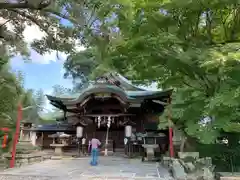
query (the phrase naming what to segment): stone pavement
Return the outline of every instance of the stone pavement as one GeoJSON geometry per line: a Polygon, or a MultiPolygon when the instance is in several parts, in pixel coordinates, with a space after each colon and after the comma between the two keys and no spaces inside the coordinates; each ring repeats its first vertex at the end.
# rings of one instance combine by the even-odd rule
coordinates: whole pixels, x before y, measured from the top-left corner
{"type": "Polygon", "coordinates": [[[34,164],[18,168],[10,169],[0,172],[0,180],[89,180],[135,180],[139,179],[146,180],[172,180],[167,170],[156,163],[143,163],[138,159],[127,159],[116,157],[100,157],[98,166],[93,167],[89,165],[89,158],[73,159],[53,160],[49,160],[34,164]]]}

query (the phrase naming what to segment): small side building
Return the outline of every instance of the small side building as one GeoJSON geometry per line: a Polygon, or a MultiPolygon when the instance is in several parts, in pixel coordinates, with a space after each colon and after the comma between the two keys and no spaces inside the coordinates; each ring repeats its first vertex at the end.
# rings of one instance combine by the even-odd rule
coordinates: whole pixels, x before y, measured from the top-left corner
{"type": "Polygon", "coordinates": [[[39,125],[32,128],[31,127],[31,132],[37,133],[36,134],[36,142],[35,144],[43,149],[51,149],[50,144],[52,144],[53,139],[48,136],[54,134],[55,134],[59,132],[63,132],[67,134],[73,135],[73,138],[76,134],[76,130],[71,124],[63,123],[57,123],[53,124],[39,125]]]}

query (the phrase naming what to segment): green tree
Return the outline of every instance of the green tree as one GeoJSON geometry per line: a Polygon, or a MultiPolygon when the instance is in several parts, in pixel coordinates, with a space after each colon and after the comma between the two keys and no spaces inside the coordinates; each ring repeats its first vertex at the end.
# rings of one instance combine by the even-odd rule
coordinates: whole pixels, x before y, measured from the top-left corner
{"type": "Polygon", "coordinates": [[[21,55],[24,57],[28,58],[29,52],[29,45],[25,42],[24,38],[23,33],[27,26],[35,25],[41,29],[44,32],[45,36],[41,39],[36,40],[30,44],[30,47],[39,53],[42,54],[49,52],[53,50],[59,51],[67,53],[74,51],[75,47],[75,42],[78,38],[78,32],[73,28],[66,26],[61,23],[61,19],[72,19],[72,13],[65,13],[63,9],[67,9],[69,1],[52,1],[48,0],[44,1],[40,0],[33,1],[33,0],[21,0],[13,2],[0,3],[0,15],[1,19],[0,24],[0,40],[1,46],[0,51],[2,55],[10,56],[21,55]]]}
{"type": "Polygon", "coordinates": [[[39,112],[40,114],[43,110],[45,103],[45,97],[44,93],[42,89],[40,89],[35,92],[31,89],[27,90],[26,89],[24,93],[22,96],[21,100],[23,108],[25,108],[27,109],[23,111],[23,121],[28,122],[35,123],[33,124],[38,124],[40,123],[40,119],[39,112]]]}
{"type": "Polygon", "coordinates": [[[40,90],[36,91],[36,93],[35,93],[33,98],[38,109],[38,111],[42,111],[42,109],[45,104],[45,95],[43,90],[42,89],[38,89],[40,90]]]}
{"type": "Polygon", "coordinates": [[[133,31],[127,31],[128,38],[120,43],[112,53],[112,65],[121,72],[131,76],[132,78],[153,80],[157,80],[162,87],[171,87],[176,89],[173,99],[173,114],[175,122],[180,124],[188,135],[196,137],[201,141],[205,143],[213,142],[222,130],[227,131],[238,131],[240,130],[237,124],[238,110],[237,112],[239,95],[238,94],[240,65],[238,59],[239,53],[235,51],[238,45],[237,27],[238,21],[231,13],[237,10],[234,1],[223,2],[217,1],[207,4],[208,0],[200,3],[195,1],[180,4],[175,1],[169,1],[167,2],[152,4],[150,9],[148,3],[144,4],[140,4],[133,3],[137,9],[143,9],[144,14],[135,13],[132,20],[127,27],[133,31]],[[214,121],[203,126],[199,120],[206,116],[210,116],[214,121]],[[228,26],[224,24],[223,20],[227,18],[228,26]],[[164,12],[159,12],[159,8],[164,9],[164,12]],[[227,7],[223,12],[222,7],[227,7]],[[155,11],[151,8],[155,6],[155,11]]]}
{"type": "Polygon", "coordinates": [[[13,119],[13,111],[15,111],[16,110],[20,94],[24,91],[23,90],[21,86],[21,84],[18,79],[14,74],[9,71],[9,66],[7,62],[8,61],[6,58],[5,62],[2,58],[2,60],[0,60],[0,105],[0,127],[9,126],[12,124],[13,119]]]}
{"type": "MultiPolygon", "coordinates": [[[[239,89],[239,77],[240,73],[239,54],[237,50],[239,45],[239,12],[237,1],[211,1],[207,0],[199,1],[188,1],[181,3],[175,0],[167,1],[140,1],[129,0],[115,2],[109,1],[101,10],[107,14],[104,18],[101,14],[97,14],[101,28],[109,31],[101,31],[94,36],[95,42],[90,37],[88,42],[91,46],[91,49],[97,49],[96,54],[92,57],[86,57],[90,60],[88,65],[95,69],[91,72],[98,71],[98,66],[108,67],[107,69],[115,70],[133,79],[142,80],[142,83],[154,81],[158,81],[160,87],[165,88],[174,88],[175,92],[173,98],[173,112],[175,124],[179,123],[188,135],[193,136],[205,143],[211,143],[219,136],[221,131],[240,131],[238,123],[239,89]],[[213,121],[203,125],[200,121],[204,116],[210,116],[213,121]],[[106,19],[114,13],[114,18],[104,23],[106,19]],[[115,26],[118,30],[116,34],[110,32],[115,26]]],[[[86,51],[77,55],[82,58],[77,60],[72,57],[66,63],[71,65],[71,69],[78,70],[85,61],[82,56],[86,51]]],[[[80,72],[74,73],[79,74],[84,71],[80,68],[80,72]]],[[[67,72],[72,73],[66,68],[67,72]]]]}
{"type": "Polygon", "coordinates": [[[70,88],[66,88],[60,85],[55,85],[54,84],[53,89],[52,95],[57,96],[68,95],[72,93],[72,90],[70,88]]]}
{"type": "Polygon", "coordinates": [[[64,78],[71,78],[73,81],[73,85],[74,85],[73,89],[76,91],[77,91],[81,90],[84,86],[88,84],[92,77],[96,76],[95,73],[96,72],[101,73],[105,72],[103,70],[101,71],[99,67],[97,72],[96,69],[100,63],[99,62],[100,59],[96,59],[97,55],[96,49],[90,48],[89,49],[79,52],[70,54],[67,58],[68,59],[64,62],[64,66],[66,73],[64,74],[64,78]]]}

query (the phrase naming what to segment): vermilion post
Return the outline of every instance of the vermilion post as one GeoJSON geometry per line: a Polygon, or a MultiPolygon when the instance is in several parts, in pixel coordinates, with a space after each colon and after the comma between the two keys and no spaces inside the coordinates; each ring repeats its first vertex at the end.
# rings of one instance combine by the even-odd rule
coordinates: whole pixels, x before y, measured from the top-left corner
{"type": "Polygon", "coordinates": [[[15,164],[16,151],[16,147],[18,142],[19,136],[20,126],[20,122],[22,119],[22,106],[19,102],[17,113],[16,129],[13,142],[12,153],[12,158],[10,162],[10,168],[13,168],[15,164]]]}
{"type": "Polygon", "coordinates": [[[174,153],[173,142],[173,132],[171,120],[171,109],[170,111],[171,106],[170,108],[171,102],[171,96],[169,99],[168,107],[169,105],[168,110],[168,114],[169,128],[169,143],[170,157],[174,157],[174,153]]]}
{"type": "Polygon", "coordinates": [[[170,157],[174,157],[174,151],[172,137],[173,130],[170,126],[169,131],[169,139],[170,153],[170,157]]]}
{"type": "Polygon", "coordinates": [[[5,148],[7,143],[7,136],[9,135],[5,134],[4,134],[2,146],[2,148],[5,148]]]}

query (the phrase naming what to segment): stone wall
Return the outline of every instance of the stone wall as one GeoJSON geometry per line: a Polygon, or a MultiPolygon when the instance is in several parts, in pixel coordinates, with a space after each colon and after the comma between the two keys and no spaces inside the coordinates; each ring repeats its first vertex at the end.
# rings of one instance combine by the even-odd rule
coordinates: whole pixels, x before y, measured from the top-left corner
{"type": "Polygon", "coordinates": [[[162,161],[164,166],[169,168],[170,169],[173,176],[175,180],[213,180],[215,179],[214,166],[212,165],[211,158],[199,158],[199,153],[197,152],[189,152],[191,153],[186,152],[185,155],[181,154],[179,158],[177,158],[163,157],[163,161],[162,161]]]}
{"type": "MultiPolygon", "coordinates": [[[[25,165],[32,164],[38,162],[40,162],[46,160],[51,159],[51,156],[50,155],[46,155],[41,153],[38,153],[34,154],[26,154],[16,155],[15,163],[15,167],[20,167],[25,165]]],[[[9,154],[7,154],[3,157],[5,158],[4,161],[4,167],[2,167],[2,169],[5,168],[9,168],[10,161],[11,159],[11,155],[9,154]]]]}

